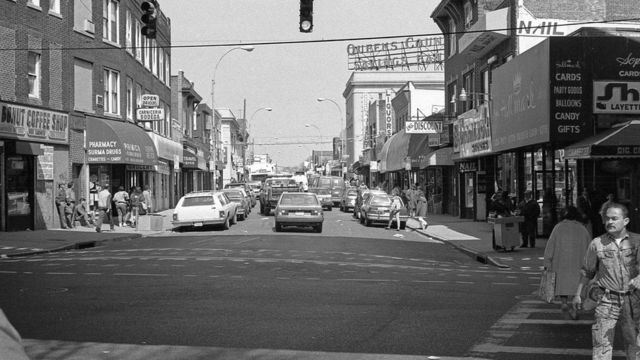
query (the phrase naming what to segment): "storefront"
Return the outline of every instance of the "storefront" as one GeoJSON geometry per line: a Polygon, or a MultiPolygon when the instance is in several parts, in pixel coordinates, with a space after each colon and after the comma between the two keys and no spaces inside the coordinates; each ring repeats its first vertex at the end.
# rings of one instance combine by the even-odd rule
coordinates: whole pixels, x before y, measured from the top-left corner
{"type": "Polygon", "coordinates": [[[183,149],[182,144],[149,131],[148,134],[152,140],[158,155],[158,163],[155,176],[156,179],[154,192],[156,199],[155,210],[159,211],[174,207],[180,197],[181,189],[180,163],[183,161],[183,149]]]}
{"type": "Polygon", "coordinates": [[[59,227],[60,225],[54,199],[56,186],[61,183],[66,185],[70,181],[69,174],[69,119],[68,114],[52,110],[1,102],[0,142],[0,231],[8,231],[33,230],[59,227]]]}
{"type": "Polygon", "coordinates": [[[87,133],[86,140],[87,162],[89,166],[89,204],[94,205],[96,199],[95,185],[99,184],[103,186],[109,185],[108,189],[113,195],[121,185],[129,192],[133,186],[139,186],[143,189],[146,184],[151,188],[155,188],[155,179],[154,175],[158,164],[158,156],[153,142],[145,130],[131,123],[115,120],[109,120],[93,117],[87,117],[87,133]]]}

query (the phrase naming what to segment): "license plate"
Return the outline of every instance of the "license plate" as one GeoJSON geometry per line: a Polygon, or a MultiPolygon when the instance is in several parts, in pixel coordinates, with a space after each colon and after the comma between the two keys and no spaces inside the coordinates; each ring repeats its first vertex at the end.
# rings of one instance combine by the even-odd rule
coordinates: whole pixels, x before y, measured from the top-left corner
{"type": "Polygon", "coordinates": [[[203,225],[203,223],[201,222],[197,222],[192,225],[195,227],[202,227],[203,225]]]}
{"type": "Polygon", "coordinates": [[[380,216],[390,216],[390,213],[386,212],[385,213],[381,213],[380,216]]]}
{"type": "Polygon", "coordinates": [[[303,212],[295,212],[294,215],[297,216],[304,216],[307,215],[303,212]]]}

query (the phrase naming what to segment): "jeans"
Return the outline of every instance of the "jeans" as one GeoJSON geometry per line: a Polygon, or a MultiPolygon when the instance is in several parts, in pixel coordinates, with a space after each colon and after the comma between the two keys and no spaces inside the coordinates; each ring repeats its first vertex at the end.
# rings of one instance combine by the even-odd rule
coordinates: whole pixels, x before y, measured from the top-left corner
{"type": "Polygon", "coordinates": [[[637,290],[628,295],[620,295],[612,294],[606,291],[601,299],[599,300],[595,310],[595,322],[592,326],[593,360],[608,360],[612,359],[614,337],[616,324],[620,323],[622,334],[624,339],[626,355],[627,360],[640,360],[640,339],[638,336],[637,325],[640,319],[640,295],[637,290]]]}
{"type": "Polygon", "coordinates": [[[127,213],[127,209],[128,207],[127,203],[123,202],[120,202],[116,204],[116,208],[118,216],[118,223],[119,225],[124,223],[125,217],[127,213]]]}

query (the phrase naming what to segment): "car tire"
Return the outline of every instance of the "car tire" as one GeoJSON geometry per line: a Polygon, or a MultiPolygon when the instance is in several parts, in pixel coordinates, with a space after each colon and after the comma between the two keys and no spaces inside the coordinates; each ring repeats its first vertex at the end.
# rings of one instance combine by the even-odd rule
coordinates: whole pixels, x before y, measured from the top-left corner
{"type": "Polygon", "coordinates": [[[358,219],[360,223],[360,224],[364,224],[364,220],[361,214],[359,213],[358,212],[359,217],[358,215],[358,219]]]}
{"type": "Polygon", "coordinates": [[[328,206],[327,209],[327,211],[332,211],[332,206],[328,206]]]}
{"type": "Polygon", "coordinates": [[[318,233],[322,233],[322,230],[323,226],[324,225],[320,224],[316,226],[315,227],[315,231],[318,233]]]}
{"type": "Polygon", "coordinates": [[[277,232],[281,232],[282,230],[282,225],[280,223],[276,222],[275,225],[275,231],[277,232]]]}

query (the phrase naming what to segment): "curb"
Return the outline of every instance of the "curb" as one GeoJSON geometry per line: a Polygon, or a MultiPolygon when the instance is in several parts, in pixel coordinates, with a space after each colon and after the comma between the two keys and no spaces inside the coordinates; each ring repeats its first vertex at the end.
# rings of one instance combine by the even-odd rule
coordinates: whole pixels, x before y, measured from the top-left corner
{"type": "Polygon", "coordinates": [[[486,253],[482,252],[460,245],[453,243],[446,239],[441,238],[427,234],[422,230],[414,230],[421,234],[430,238],[436,239],[446,244],[451,247],[464,253],[475,259],[477,261],[481,263],[490,265],[495,266],[501,268],[510,268],[510,266],[502,264],[494,259],[486,253]]]}
{"type": "Polygon", "coordinates": [[[0,255],[0,258],[10,258],[30,256],[63,251],[71,250],[75,250],[89,248],[98,246],[104,243],[114,241],[121,241],[130,240],[143,237],[141,234],[129,234],[121,236],[106,239],[96,240],[82,241],[53,248],[34,251],[29,251],[21,252],[17,253],[5,254],[0,255]]]}

